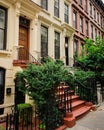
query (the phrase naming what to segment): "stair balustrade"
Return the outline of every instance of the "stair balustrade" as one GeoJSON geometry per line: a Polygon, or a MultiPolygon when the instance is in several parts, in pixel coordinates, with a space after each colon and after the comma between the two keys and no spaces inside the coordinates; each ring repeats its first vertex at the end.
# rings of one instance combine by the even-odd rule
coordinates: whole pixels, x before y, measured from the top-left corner
{"type": "Polygon", "coordinates": [[[42,64],[34,57],[33,56],[25,47],[21,47],[19,48],[18,49],[18,60],[23,60],[24,62],[24,59],[27,63],[30,62],[28,63],[33,63],[42,64]]]}

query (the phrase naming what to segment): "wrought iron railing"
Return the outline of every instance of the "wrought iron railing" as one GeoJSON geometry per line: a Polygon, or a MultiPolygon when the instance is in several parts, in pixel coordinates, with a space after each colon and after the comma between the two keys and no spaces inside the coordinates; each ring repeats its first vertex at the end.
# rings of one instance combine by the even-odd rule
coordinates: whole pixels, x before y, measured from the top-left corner
{"type": "Polygon", "coordinates": [[[33,63],[42,64],[28,51],[25,47],[21,47],[19,48],[18,49],[18,60],[23,60],[27,61],[28,64],[28,62],[31,63],[29,62],[33,63]]]}
{"type": "Polygon", "coordinates": [[[96,84],[95,80],[91,80],[93,79],[87,81],[87,86],[86,86],[76,79],[74,79],[75,81],[75,85],[74,83],[75,87],[75,93],[80,96],[80,100],[81,99],[92,102],[93,103],[97,103],[96,93],[97,94],[96,88],[96,84]]]}

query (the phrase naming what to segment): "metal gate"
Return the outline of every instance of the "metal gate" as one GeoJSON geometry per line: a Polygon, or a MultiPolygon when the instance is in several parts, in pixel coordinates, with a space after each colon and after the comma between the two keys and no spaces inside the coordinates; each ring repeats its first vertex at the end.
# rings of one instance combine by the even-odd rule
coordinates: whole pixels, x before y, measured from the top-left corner
{"type": "Polygon", "coordinates": [[[6,130],[32,130],[32,107],[27,107],[29,108],[26,108],[19,110],[17,108],[13,110],[11,114],[7,114],[6,121],[6,130]]]}

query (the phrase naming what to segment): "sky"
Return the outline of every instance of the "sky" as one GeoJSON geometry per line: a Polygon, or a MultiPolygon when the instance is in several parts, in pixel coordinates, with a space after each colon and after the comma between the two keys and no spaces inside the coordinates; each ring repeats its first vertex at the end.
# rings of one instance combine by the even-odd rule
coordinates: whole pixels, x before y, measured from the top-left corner
{"type": "Polygon", "coordinates": [[[104,0],[102,0],[103,2],[104,4],[104,0]]]}

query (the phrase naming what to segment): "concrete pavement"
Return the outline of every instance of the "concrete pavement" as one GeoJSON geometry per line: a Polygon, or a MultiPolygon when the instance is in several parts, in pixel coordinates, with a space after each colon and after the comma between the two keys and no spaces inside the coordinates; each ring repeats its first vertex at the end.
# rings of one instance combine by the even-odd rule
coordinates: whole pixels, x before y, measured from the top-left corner
{"type": "Polygon", "coordinates": [[[77,122],[76,120],[76,125],[74,127],[65,129],[66,130],[104,130],[104,101],[99,107],[98,106],[96,111],[92,111],[87,114],[86,116],[81,119],[80,118],[77,122]]]}

